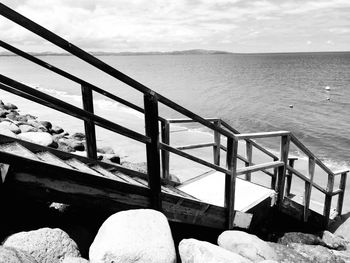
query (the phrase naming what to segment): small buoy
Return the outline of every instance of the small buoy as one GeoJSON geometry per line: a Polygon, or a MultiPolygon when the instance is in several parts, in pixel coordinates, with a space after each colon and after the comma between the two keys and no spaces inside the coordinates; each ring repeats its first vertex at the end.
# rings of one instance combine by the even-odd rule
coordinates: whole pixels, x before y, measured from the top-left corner
{"type": "Polygon", "coordinates": [[[295,105],[291,104],[290,103],[289,108],[293,108],[294,106],[295,105]]]}
{"type": "Polygon", "coordinates": [[[326,85],[325,90],[329,91],[331,89],[329,88],[331,87],[327,86],[326,85]]]}
{"type": "Polygon", "coordinates": [[[327,101],[330,101],[330,99],[331,98],[327,97],[327,101]]]}

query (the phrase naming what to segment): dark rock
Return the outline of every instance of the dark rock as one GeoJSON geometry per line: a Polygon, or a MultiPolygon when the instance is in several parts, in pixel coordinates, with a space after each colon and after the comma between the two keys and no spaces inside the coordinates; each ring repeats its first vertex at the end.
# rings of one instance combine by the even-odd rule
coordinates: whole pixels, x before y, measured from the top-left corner
{"type": "Polygon", "coordinates": [[[109,162],[113,163],[120,164],[120,157],[114,154],[103,154],[99,155],[103,157],[102,158],[101,160],[105,162],[109,162]]]}
{"type": "Polygon", "coordinates": [[[83,133],[78,132],[73,134],[69,137],[72,139],[76,140],[80,140],[81,141],[86,139],[84,138],[86,138],[84,133],[83,133]]]}
{"type": "Polygon", "coordinates": [[[285,245],[287,245],[293,243],[298,243],[310,245],[324,245],[324,242],[318,236],[311,234],[304,233],[298,232],[288,232],[290,233],[285,233],[283,237],[281,237],[278,241],[278,243],[285,245]]]}
{"type": "Polygon", "coordinates": [[[57,142],[53,141],[50,145],[47,146],[54,149],[57,149],[59,147],[57,142]]]}
{"type": "Polygon", "coordinates": [[[3,106],[4,104],[2,100],[0,100],[0,106],[3,106]]]}
{"type": "Polygon", "coordinates": [[[268,242],[268,243],[275,251],[278,257],[278,260],[276,260],[280,263],[294,263],[298,262],[303,263],[314,263],[299,253],[292,249],[284,245],[283,245],[276,243],[268,242]]]}
{"type": "Polygon", "coordinates": [[[17,106],[11,103],[6,103],[5,105],[4,103],[4,108],[7,110],[14,110],[18,109],[17,106]]]}
{"type": "Polygon", "coordinates": [[[64,131],[61,127],[57,126],[53,126],[50,131],[52,134],[60,134],[64,132],[64,131]]]}
{"type": "Polygon", "coordinates": [[[52,126],[51,122],[47,121],[40,121],[40,124],[46,128],[48,130],[49,130],[53,127],[52,126]]]}
{"type": "Polygon", "coordinates": [[[59,145],[61,143],[63,143],[68,146],[77,151],[84,151],[85,149],[84,143],[81,141],[75,139],[69,138],[68,139],[64,138],[60,138],[58,141],[59,145]]]}
{"type": "Polygon", "coordinates": [[[6,118],[6,116],[9,112],[10,111],[0,109],[0,117],[2,118],[6,118]]]}
{"type": "Polygon", "coordinates": [[[338,257],[330,250],[322,246],[318,245],[307,245],[299,243],[294,243],[287,245],[291,248],[308,259],[313,262],[324,263],[344,263],[346,262],[342,259],[338,257]]]}
{"type": "Polygon", "coordinates": [[[9,247],[0,246],[0,263],[39,263],[34,259],[36,258],[32,257],[29,253],[10,247],[9,247]]]}

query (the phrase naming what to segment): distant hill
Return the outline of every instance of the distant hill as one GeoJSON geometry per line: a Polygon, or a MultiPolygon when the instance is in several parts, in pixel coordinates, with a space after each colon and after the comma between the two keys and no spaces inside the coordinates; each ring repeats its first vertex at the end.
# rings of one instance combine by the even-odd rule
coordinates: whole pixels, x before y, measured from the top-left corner
{"type": "MultiPolygon", "coordinates": [[[[233,54],[230,52],[214,50],[192,49],[193,50],[174,51],[162,52],[158,51],[142,52],[102,52],[104,51],[98,52],[89,52],[92,54],[98,56],[109,56],[113,55],[126,56],[149,55],[200,55],[221,54],[233,54]]],[[[31,55],[38,56],[63,56],[70,55],[69,53],[65,53],[45,52],[30,52],[31,55]]],[[[8,52],[0,52],[0,56],[12,56],[15,54],[8,52]]]]}

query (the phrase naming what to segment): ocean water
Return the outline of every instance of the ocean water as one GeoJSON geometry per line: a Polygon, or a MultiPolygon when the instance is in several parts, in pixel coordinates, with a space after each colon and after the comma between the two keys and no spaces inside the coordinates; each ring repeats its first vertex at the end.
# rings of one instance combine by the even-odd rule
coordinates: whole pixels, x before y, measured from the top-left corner
{"type": "MultiPolygon", "coordinates": [[[[142,83],[198,114],[204,117],[218,117],[226,121],[241,132],[250,132],[282,130],[290,130],[322,160],[330,166],[339,168],[350,167],[350,53],[291,53],[289,54],[258,54],[240,55],[232,54],[208,55],[119,56],[103,56],[99,58],[142,83]]],[[[81,107],[80,86],[20,58],[14,56],[8,57],[2,56],[0,60],[0,73],[59,97],[81,107]]],[[[44,56],[40,58],[71,73],[83,78],[100,87],[142,106],[142,94],[132,89],[109,76],[96,70],[85,63],[71,56],[44,56]]],[[[22,109],[27,109],[44,118],[50,118],[59,123],[65,123],[69,120],[73,129],[82,129],[82,122],[77,122],[53,111],[43,109],[35,104],[20,100],[22,109]]],[[[113,118],[118,115],[122,116],[129,109],[95,94],[97,112],[104,117],[113,118]]],[[[160,114],[165,117],[180,117],[177,113],[165,107],[160,107],[160,114]]],[[[273,150],[278,150],[278,142],[265,140],[261,142],[273,150]]],[[[134,124],[129,128],[138,129],[142,133],[143,125],[141,119],[141,125],[134,124]]],[[[0,90],[0,96],[5,97],[9,95],[0,90]]],[[[125,125],[129,124],[130,120],[125,120],[125,125]]]]}

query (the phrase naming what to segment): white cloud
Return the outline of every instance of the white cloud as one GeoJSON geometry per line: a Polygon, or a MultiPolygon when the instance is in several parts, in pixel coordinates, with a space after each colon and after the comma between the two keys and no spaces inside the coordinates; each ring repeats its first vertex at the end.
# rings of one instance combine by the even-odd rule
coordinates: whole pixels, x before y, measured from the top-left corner
{"type": "MultiPolygon", "coordinates": [[[[340,14],[350,7],[350,1],[346,0],[287,0],[283,1],[275,0],[253,0],[249,1],[237,0],[179,0],[175,1],[167,0],[120,0],[116,1],[104,0],[14,0],[5,0],[4,3],[70,41],[89,50],[110,50],[114,51],[141,50],[151,50],[155,49],[166,50],[206,47],[211,49],[232,48],[240,48],[245,51],[246,46],[225,46],[243,39],[254,48],[272,43],[276,50],[290,44],[282,42],[292,38],[300,40],[299,44],[301,48],[310,40],[316,48],[316,39],[334,39],[335,35],[343,35],[345,41],[349,41],[349,37],[345,36],[349,31],[350,25],[347,14],[340,14]],[[210,47],[204,46],[206,42],[210,43],[210,47]],[[329,19],[334,16],[338,19],[329,19]]],[[[26,44],[29,49],[42,49],[42,40],[12,24],[0,17],[0,33],[3,40],[22,46],[26,44]]]]}

